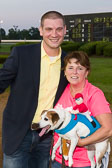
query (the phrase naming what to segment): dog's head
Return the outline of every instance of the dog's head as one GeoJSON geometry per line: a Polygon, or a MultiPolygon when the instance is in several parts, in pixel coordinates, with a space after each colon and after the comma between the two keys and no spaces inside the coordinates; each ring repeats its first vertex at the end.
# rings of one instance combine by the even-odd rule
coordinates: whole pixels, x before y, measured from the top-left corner
{"type": "Polygon", "coordinates": [[[57,128],[58,128],[58,127],[62,121],[62,119],[61,119],[59,114],[56,109],[51,109],[49,110],[44,110],[41,114],[41,119],[39,123],[35,124],[34,125],[34,129],[42,128],[42,132],[41,130],[40,135],[41,136],[44,134],[50,132],[48,131],[53,130],[57,128]]]}

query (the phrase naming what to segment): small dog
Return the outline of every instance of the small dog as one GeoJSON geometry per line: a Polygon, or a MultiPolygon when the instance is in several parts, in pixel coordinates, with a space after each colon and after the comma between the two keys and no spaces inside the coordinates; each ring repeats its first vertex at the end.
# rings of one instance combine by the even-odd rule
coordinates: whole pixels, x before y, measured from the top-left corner
{"type": "MultiPolygon", "coordinates": [[[[95,119],[94,121],[96,122],[97,128],[93,128],[95,130],[92,130],[93,125],[92,127],[92,125],[84,115],[80,114],[75,115],[70,113],[68,110],[64,109],[49,109],[51,110],[46,110],[42,112],[41,117],[41,119],[39,123],[35,124],[35,129],[38,128],[42,128],[42,130],[39,135],[40,136],[41,136],[45,133],[47,133],[51,130],[53,130],[59,134],[59,137],[57,142],[54,146],[52,152],[52,160],[56,159],[55,158],[55,153],[57,149],[61,144],[61,138],[63,138],[71,141],[71,143],[68,155],[69,167],[71,167],[73,163],[73,161],[72,156],[75,148],[78,142],[78,137],[85,137],[91,134],[97,130],[99,127],[100,129],[100,125],[95,119]],[[81,122],[84,120],[86,120],[86,122],[81,122]]],[[[90,145],[86,147],[88,152],[88,157],[90,160],[91,164],[91,168],[100,168],[101,166],[101,161],[103,157],[106,152],[110,153],[110,142],[107,140],[100,142],[93,145],[90,145]],[[94,159],[94,158],[94,154],[96,157],[96,165],[94,159]]]]}

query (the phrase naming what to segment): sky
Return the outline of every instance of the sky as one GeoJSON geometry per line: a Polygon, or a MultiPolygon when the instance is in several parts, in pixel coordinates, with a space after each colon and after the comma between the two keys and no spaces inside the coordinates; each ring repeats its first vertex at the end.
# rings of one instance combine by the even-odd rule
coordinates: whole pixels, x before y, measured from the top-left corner
{"type": "Polygon", "coordinates": [[[40,23],[40,19],[42,15],[46,12],[50,10],[55,10],[62,13],[63,15],[67,15],[74,14],[72,15],[79,14],[97,13],[108,12],[112,12],[112,0],[0,0],[0,22],[3,21],[0,25],[7,33],[10,28],[14,28],[14,26],[18,26],[16,27],[21,30],[26,29],[28,29],[32,27],[39,27],[40,23]]]}

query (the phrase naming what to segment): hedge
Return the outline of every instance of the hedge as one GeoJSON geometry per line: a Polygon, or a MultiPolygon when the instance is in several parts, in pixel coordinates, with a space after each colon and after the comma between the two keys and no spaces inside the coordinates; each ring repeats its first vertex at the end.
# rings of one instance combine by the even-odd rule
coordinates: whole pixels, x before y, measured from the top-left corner
{"type": "Polygon", "coordinates": [[[96,46],[96,55],[100,56],[103,55],[103,51],[105,46],[109,44],[109,42],[98,42],[96,46]]]}
{"type": "Polygon", "coordinates": [[[96,53],[96,46],[98,42],[91,42],[87,43],[81,46],[78,50],[86,52],[89,56],[97,54],[96,53]]]}
{"type": "Polygon", "coordinates": [[[105,56],[112,57],[112,42],[109,43],[109,44],[104,47],[103,52],[104,57],[105,56]]]}
{"type": "Polygon", "coordinates": [[[62,46],[62,50],[68,53],[68,52],[75,51],[79,49],[81,45],[81,43],[77,42],[64,42],[63,44],[62,42],[61,48],[62,46]]]}
{"type": "Polygon", "coordinates": [[[7,58],[9,56],[7,55],[0,55],[0,64],[3,64],[7,58]]]}

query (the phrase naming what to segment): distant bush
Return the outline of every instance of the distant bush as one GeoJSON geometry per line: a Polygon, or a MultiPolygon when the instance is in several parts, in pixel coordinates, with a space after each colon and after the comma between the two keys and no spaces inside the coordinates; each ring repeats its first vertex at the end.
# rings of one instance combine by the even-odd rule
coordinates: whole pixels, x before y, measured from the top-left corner
{"type": "Polygon", "coordinates": [[[83,45],[79,48],[80,51],[84,51],[85,52],[90,56],[96,54],[96,46],[98,42],[90,42],[88,43],[87,43],[83,45]]]}
{"type": "Polygon", "coordinates": [[[7,58],[9,56],[7,55],[0,55],[0,64],[3,64],[7,58]]]}
{"type": "Polygon", "coordinates": [[[103,51],[105,46],[109,44],[109,42],[98,42],[96,46],[96,55],[100,56],[103,55],[103,51]]]}
{"type": "Polygon", "coordinates": [[[105,56],[112,57],[112,42],[109,43],[109,44],[104,47],[103,52],[104,57],[105,56]]]}
{"type": "Polygon", "coordinates": [[[81,45],[81,43],[77,42],[64,42],[63,44],[62,42],[61,48],[62,46],[62,50],[68,53],[69,52],[78,50],[81,45]]]}

